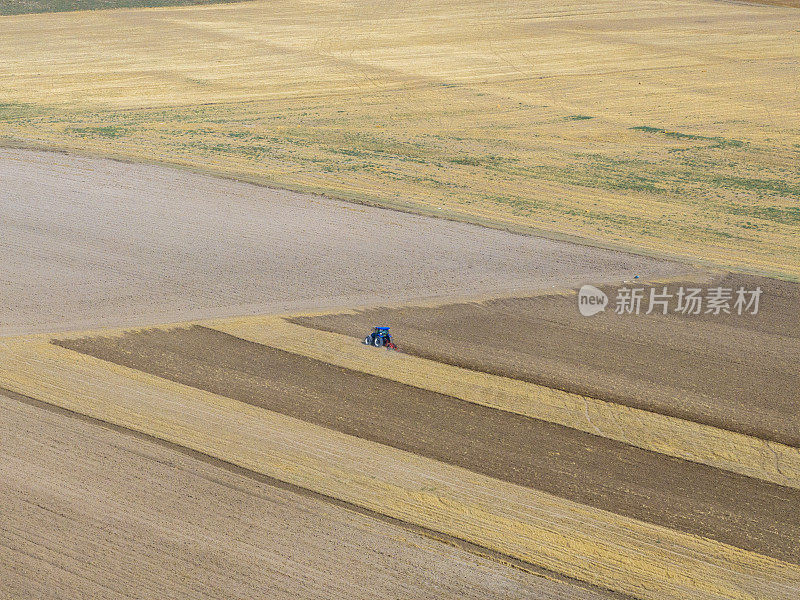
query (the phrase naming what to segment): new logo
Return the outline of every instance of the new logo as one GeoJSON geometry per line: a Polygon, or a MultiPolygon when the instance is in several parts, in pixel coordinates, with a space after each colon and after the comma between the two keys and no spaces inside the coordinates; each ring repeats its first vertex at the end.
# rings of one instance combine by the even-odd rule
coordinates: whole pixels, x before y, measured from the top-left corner
{"type": "Polygon", "coordinates": [[[608,297],[603,291],[591,285],[583,285],[580,289],[578,295],[578,307],[582,316],[591,316],[603,311],[608,304],[608,297]]]}

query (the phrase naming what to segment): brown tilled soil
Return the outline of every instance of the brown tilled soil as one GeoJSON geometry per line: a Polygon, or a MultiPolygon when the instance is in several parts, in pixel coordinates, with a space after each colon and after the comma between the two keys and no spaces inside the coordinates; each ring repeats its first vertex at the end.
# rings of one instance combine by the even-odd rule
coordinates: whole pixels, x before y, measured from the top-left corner
{"type": "Polygon", "coordinates": [[[476,600],[518,598],[594,600],[612,595],[532,575],[317,498],[302,495],[141,437],[136,437],[0,394],[0,438],[3,450],[0,459],[0,599],[123,599],[127,598],[198,599],[411,599],[471,598],[476,600]]]}
{"type": "Polygon", "coordinates": [[[800,492],[694,463],[675,459],[553,424],[473,404],[270,348],[202,327],[167,330],[146,330],[117,337],[64,340],[59,345],[104,359],[357,436],[624,515],[697,534],[800,564],[800,511],[800,492]]]}
{"type": "Polygon", "coordinates": [[[617,288],[604,288],[612,305],[603,313],[590,317],[580,316],[576,296],[546,296],[449,305],[431,308],[372,309],[357,313],[293,319],[296,323],[361,338],[373,325],[391,325],[396,341],[403,352],[475,370],[502,375],[716,426],[800,447],[800,285],[745,275],[728,275],[700,288],[717,287],[754,289],[759,286],[763,289],[758,315],[613,315],[617,288]]]}

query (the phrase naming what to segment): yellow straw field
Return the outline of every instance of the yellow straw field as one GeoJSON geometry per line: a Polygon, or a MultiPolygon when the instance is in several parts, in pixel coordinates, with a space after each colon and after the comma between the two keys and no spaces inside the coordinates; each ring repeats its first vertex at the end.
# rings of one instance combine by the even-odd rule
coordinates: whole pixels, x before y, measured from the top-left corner
{"type": "Polygon", "coordinates": [[[60,148],[130,159],[170,163],[241,179],[551,236],[574,236],[595,243],[795,278],[799,277],[800,121],[797,8],[686,0],[666,4],[642,0],[622,5],[606,0],[584,3],[428,1],[393,3],[357,1],[294,2],[271,2],[0,17],[0,143],[60,148]]]}

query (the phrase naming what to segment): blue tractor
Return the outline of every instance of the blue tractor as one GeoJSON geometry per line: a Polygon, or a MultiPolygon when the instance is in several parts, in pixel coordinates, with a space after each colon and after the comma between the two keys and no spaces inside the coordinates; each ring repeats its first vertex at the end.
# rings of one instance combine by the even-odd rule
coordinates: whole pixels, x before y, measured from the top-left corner
{"type": "Polygon", "coordinates": [[[386,347],[392,349],[396,349],[396,347],[389,332],[390,327],[374,327],[372,332],[364,338],[364,344],[376,347],[386,347]]]}

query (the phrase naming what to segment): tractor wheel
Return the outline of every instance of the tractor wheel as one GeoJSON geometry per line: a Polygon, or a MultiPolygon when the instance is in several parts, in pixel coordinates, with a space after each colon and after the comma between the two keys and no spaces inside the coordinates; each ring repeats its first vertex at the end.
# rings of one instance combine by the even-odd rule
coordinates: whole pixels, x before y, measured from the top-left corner
{"type": "Polygon", "coordinates": [[[364,344],[367,345],[372,345],[373,340],[372,335],[367,335],[364,340],[364,344]]]}
{"type": "Polygon", "coordinates": [[[375,336],[373,341],[373,345],[376,347],[382,347],[384,344],[384,339],[380,336],[375,336]]]}

